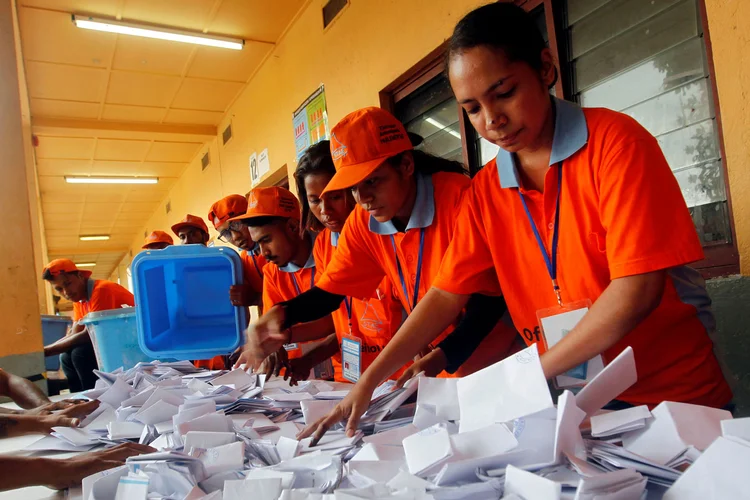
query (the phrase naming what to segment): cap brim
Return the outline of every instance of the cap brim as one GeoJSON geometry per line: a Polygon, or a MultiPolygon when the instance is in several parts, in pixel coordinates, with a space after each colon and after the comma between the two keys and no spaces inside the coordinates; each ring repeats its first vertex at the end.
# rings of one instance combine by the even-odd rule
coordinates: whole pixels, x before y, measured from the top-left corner
{"type": "Polygon", "coordinates": [[[247,213],[243,215],[228,219],[227,222],[246,220],[265,217],[271,217],[290,218],[298,220],[299,218],[299,214],[287,215],[281,215],[277,213],[255,212],[247,213]]]}
{"type": "Polygon", "coordinates": [[[382,165],[390,156],[384,157],[372,160],[355,165],[344,167],[337,171],[336,173],[326,186],[321,195],[328,192],[341,190],[350,188],[355,185],[363,181],[382,165]]]}
{"type": "Polygon", "coordinates": [[[92,273],[92,271],[78,269],[78,273],[82,275],[87,278],[91,277],[92,273]]]}
{"type": "Polygon", "coordinates": [[[172,226],[171,229],[176,235],[180,230],[186,227],[194,228],[204,232],[208,233],[207,229],[205,229],[202,227],[196,224],[182,222],[184,223],[179,223],[172,226]]]}

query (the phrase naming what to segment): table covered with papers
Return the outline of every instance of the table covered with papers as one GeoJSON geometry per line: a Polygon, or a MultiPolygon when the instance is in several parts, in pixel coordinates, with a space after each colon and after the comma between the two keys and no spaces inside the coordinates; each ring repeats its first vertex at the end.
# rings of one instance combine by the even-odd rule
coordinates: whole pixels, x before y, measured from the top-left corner
{"type": "Polygon", "coordinates": [[[609,413],[600,409],[637,380],[632,350],[627,349],[575,395],[566,390],[554,405],[534,346],[463,379],[414,378],[398,390],[390,380],[379,386],[355,436],[347,437],[340,426],[329,431],[314,447],[309,439],[296,439],[303,426],[327,414],[348,392],[352,385],[314,380],[292,387],[279,378],[269,379],[242,371],[201,371],[188,362],[142,363],[129,370],[100,373],[96,388],[84,394],[103,403],[75,429],[59,428],[25,448],[28,452],[81,451],[132,440],[152,446],[157,452],[129,458],[126,465],[85,478],[82,487],[83,500],[141,499],[210,500],[256,499],[263,500],[434,499],[438,500],[471,499],[580,500],[750,498],[744,477],[750,469],[750,419],[735,419],[727,411],[667,401],[650,410],[644,406],[609,413]]]}

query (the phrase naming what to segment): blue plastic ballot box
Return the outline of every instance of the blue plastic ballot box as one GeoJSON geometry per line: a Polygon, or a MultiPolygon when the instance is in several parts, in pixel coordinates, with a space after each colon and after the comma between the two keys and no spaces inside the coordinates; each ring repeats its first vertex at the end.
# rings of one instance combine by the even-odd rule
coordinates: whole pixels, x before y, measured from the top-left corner
{"type": "Polygon", "coordinates": [[[138,337],[141,350],[153,358],[185,360],[208,359],[218,355],[229,354],[241,345],[247,321],[247,308],[232,306],[229,297],[230,286],[242,283],[242,265],[240,257],[233,249],[221,247],[206,248],[201,245],[168,246],[162,250],[147,250],[140,253],[134,258],[131,267],[135,295],[138,337]]]}

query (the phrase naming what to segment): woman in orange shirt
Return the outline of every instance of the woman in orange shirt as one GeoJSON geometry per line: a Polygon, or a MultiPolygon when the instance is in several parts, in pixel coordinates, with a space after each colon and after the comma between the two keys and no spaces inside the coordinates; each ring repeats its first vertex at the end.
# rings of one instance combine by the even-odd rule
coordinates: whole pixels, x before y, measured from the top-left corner
{"type": "Polygon", "coordinates": [[[554,59],[529,14],[510,3],[496,2],[476,9],[458,23],[448,46],[448,74],[455,96],[480,136],[500,147],[498,155],[473,180],[458,217],[455,235],[432,287],[364,377],[319,430],[344,417],[348,417],[347,432],[353,432],[381,375],[403,362],[425,342],[435,338],[474,292],[498,293],[502,285],[514,323],[528,344],[538,343],[542,367],[548,379],[565,374],[586,379],[577,368],[600,355],[605,365],[629,346],[633,347],[639,380],[617,398],[625,405],[656,405],[665,400],[719,407],[727,406],[732,396],[715,358],[707,331],[714,327],[709,300],[701,275],[685,265],[703,259],[703,251],[677,182],[655,138],[629,116],[605,109],[584,109],[548,95],[557,78],[554,59]]]}
{"type": "MultiPolygon", "coordinates": [[[[404,311],[398,299],[393,297],[393,285],[385,277],[372,296],[366,298],[346,297],[339,308],[332,315],[340,349],[339,357],[346,357],[347,365],[335,364],[335,380],[341,382],[355,382],[387,344],[403,321],[404,311]]],[[[310,230],[318,232],[314,247],[314,255],[318,272],[324,273],[336,251],[341,232],[346,221],[356,204],[350,192],[346,190],[330,191],[323,193],[336,172],[330,150],[329,141],[325,140],[311,146],[300,159],[295,174],[298,194],[301,204],[303,230],[310,230]]],[[[404,371],[400,369],[390,377],[398,377],[404,371]]]]}
{"type": "MultiPolygon", "coordinates": [[[[409,314],[429,289],[453,235],[455,219],[462,195],[469,182],[461,165],[415,150],[402,124],[387,111],[372,107],[350,113],[334,127],[330,146],[336,172],[321,194],[350,189],[358,205],[348,217],[340,236],[336,252],[314,288],[293,299],[273,307],[248,330],[248,343],[236,366],[243,363],[256,368],[269,353],[274,352],[291,338],[291,326],[316,319],[337,310],[346,297],[371,297],[385,276],[393,283],[402,306],[409,314]]],[[[450,358],[455,349],[436,349],[446,358],[439,370],[446,368],[439,376],[458,376],[476,371],[504,357],[516,335],[501,326],[491,335],[486,335],[495,328],[505,308],[502,298],[476,294],[467,304],[465,315],[459,309],[441,334],[426,342],[404,361],[382,376],[379,382],[387,378],[422,350],[442,341],[460,345],[461,332],[483,339],[482,346],[463,364],[464,358],[455,363],[450,358]],[[456,334],[445,338],[457,323],[456,334]]]]}

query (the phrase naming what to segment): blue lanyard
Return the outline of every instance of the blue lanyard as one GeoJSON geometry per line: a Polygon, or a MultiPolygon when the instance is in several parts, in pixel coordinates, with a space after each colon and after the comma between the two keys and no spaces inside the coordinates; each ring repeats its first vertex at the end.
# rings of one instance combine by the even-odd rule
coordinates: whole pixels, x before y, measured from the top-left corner
{"type": "MultiPolygon", "coordinates": [[[[302,293],[294,273],[290,273],[296,292],[298,296],[302,293]]],[[[315,277],[315,267],[312,268],[311,277],[310,290],[314,287],[315,277]]]]}
{"type": "Polygon", "coordinates": [[[351,322],[352,314],[352,297],[345,297],[344,299],[344,303],[346,307],[348,319],[349,333],[351,336],[352,332],[352,320],[351,322]]]}
{"type": "MultiPolygon", "coordinates": [[[[413,298],[409,313],[414,310],[418,301],[419,286],[421,277],[425,232],[425,228],[420,228],[420,241],[418,255],[417,270],[414,288],[413,298]]],[[[391,240],[395,255],[398,272],[405,298],[409,302],[409,293],[407,288],[403,271],[399,261],[397,249],[394,236],[391,234],[391,240]]]]}
{"type": "Polygon", "coordinates": [[[551,256],[547,253],[545,245],[533,219],[523,195],[519,188],[518,193],[530,224],[545,262],[549,274],[552,281],[553,289],[559,305],[562,306],[562,302],[560,290],[557,280],[557,252],[559,237],[559,228],[560,202],[562,187],[562,162],[558,162],[558,189],[557,194],[555,216],[553,237],[552,241],[551,256]]]}

